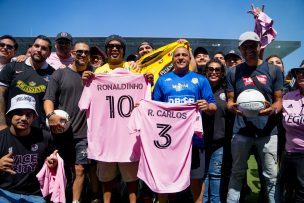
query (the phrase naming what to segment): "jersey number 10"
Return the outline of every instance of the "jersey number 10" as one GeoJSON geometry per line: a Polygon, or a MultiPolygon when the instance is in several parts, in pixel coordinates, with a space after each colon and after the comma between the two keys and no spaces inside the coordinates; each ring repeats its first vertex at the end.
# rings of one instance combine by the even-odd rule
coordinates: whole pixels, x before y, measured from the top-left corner
{"type": "MultiPolygon", "coordinates": [[[[117,110],[119,115],[124,118],[125,117],[130,117],[132,111],[134,107],[134,103],[133,98],[129,95],[123,95],[118,99],[117,104],[117,110]],[[129,103],[129,108],[127,112],[123,112],[123,105],[123,104],[125,100],[129,103]]],[[[106,96],[106,100],[110,101],[109,102],[110,108],[110,118],[115,118],[115,106],[114,108],[115,101],[114,96],[106,96]]],[[[127,104],[124,105],[125,107],[127,104]]]]}

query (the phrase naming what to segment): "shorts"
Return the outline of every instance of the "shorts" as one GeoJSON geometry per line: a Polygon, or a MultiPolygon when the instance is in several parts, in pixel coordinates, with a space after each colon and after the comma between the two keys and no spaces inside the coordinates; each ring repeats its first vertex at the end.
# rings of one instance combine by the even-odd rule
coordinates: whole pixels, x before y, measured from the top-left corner
{"type": "Polygon", "coordinates": [[[90,162],[90,161],[87,157],[87,151],[88,145],[87,138],[79,138],[81,139],[76,139],[74,140],[75,150],[75,164],[82,164],[80,165],[89,164],[90,162]]]}
{"type": "Polygon", "coordinates": [[[123,181],[126,182],[132,182],[137,180],[138,178],[137,179],[138,166],[139,162],[102,162],[98,161],[97,164],[97,176],[101,182],[107,182],[113,180],[120,172],[123,181]]]}
{"type": "Polygon", "coordinates": [[[190,176],[191,179],[202,179],[204,177],[205,171],[205,152],[204,148],[202,151],[202,149],[198,149],[199,151],[199,167],[195,168],[196,169],[191,169],[190,176]]]}

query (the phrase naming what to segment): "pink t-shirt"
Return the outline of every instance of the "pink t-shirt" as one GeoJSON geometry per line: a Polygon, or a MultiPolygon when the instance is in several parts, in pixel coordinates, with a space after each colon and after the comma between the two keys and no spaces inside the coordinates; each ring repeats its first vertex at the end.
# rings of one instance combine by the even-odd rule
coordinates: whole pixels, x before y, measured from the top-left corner
{"type": "Polygon", "coordinates": [[[72,56],[68,57],[70,58],[64,59],[60,59],[56,53],[57,52],[52,52],[50,56],[46,59],[46,62],[56,70],[60,68],[64,68],[69,65],[73,63],[74,60],[72,56]]]}
{"type": "Polygon", "coordinates": [[[96,75],[94,79],[88,84],[84,88],[79,104],[79,108],[82,110],[86,110],[88,129],[87,138],[88,136],[88,158],[100,161],[109,162],[131,162],[138,161],[140,157],[133,156],[133,148],[136,142],[136,137],[129,135],[128,130],[128,121],[132,110],[135,104],[144,98],[151,99],[151,90],[150,86],[146,81],[143,75],[127,73],[129,74],[108,74],[96,75]]]}
{"type": "Polygon", "coordinates": [[[173,104],[154,101],[150,101],[142,100],[139,106],[133,110],[129,123],[129,127],[130,133],[137,138],[140,151],[134,152],[134,154],[140,154],[140,159],[138,172],[137,176],[147,184],[152,191],[159,193],[173,193],[181,191],[188,187],[190,183],[191,157],[192,149],[192,137],[195,132],[200,136],[202,136],[202,126],[201,117],[197,106],[184,104],[173,104]]]}
{"type": "Polygon", "coordinates": [[[257,33],[261,40],[261,48],[265,48],[276,38],[277,32],[273,27],[273,20],[267,15],[263,12],[260,12],[258,16],[256,17],[255,21],[255,25],[254,32],[257,33]]]}
{"type": "Polygon", "coordinates": [[[300,93],[299,89],[294,91],[290,92],[289,92],[284,95],[283,100],[283,125],[286,130],[286,141],[285,148],[287,152],[304,152],[304,99],[304,95],[300,93]]]}

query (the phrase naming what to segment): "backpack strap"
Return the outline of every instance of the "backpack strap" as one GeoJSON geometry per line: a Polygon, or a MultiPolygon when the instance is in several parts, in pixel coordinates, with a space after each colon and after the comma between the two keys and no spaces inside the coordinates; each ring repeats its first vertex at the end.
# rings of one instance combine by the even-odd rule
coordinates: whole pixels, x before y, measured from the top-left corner
{"type": "MultiPolygon", "coordinates": [[[[238,65],[234,67],[233,67],[230,69],[231,73],[232,84],[233,84],[234,89],[234,93],[236,93],[236,79],[238,79],[239,75],[239,65],[238,65]]],[[[238,95],[234,95],[235,101],[238,95]]]]}

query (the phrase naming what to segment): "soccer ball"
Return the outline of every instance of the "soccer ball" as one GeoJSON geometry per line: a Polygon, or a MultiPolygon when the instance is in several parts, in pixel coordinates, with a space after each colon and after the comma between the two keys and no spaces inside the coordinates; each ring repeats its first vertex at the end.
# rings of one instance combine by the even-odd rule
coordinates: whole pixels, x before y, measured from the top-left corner
{"type": "Polygon", "coordinates": [[[46,119],[46,126],[50,129],[52,133],[59,134],[65,132],[69,129],[70,125],[70,118],[67,112],[66,112],[62,110],[56,109],[58,110],[54,110],[55,114],[61,116],[62,118],[60,122],[61,124],[64,128],[65,129],[62,129],[54,127],[50,127],[48,121],[48,119],[46,119]]]}
{"type": "Polygon", "coordinates": [[[257,90],[253,89],[247,89],[240,93],[238,97],[236,102],[238,105],[238,109],[247,117],[253,117],[258,116],[259,111],[265,107],[264,101],[265,103],[265,98],[263,94],[257,90]]]}

